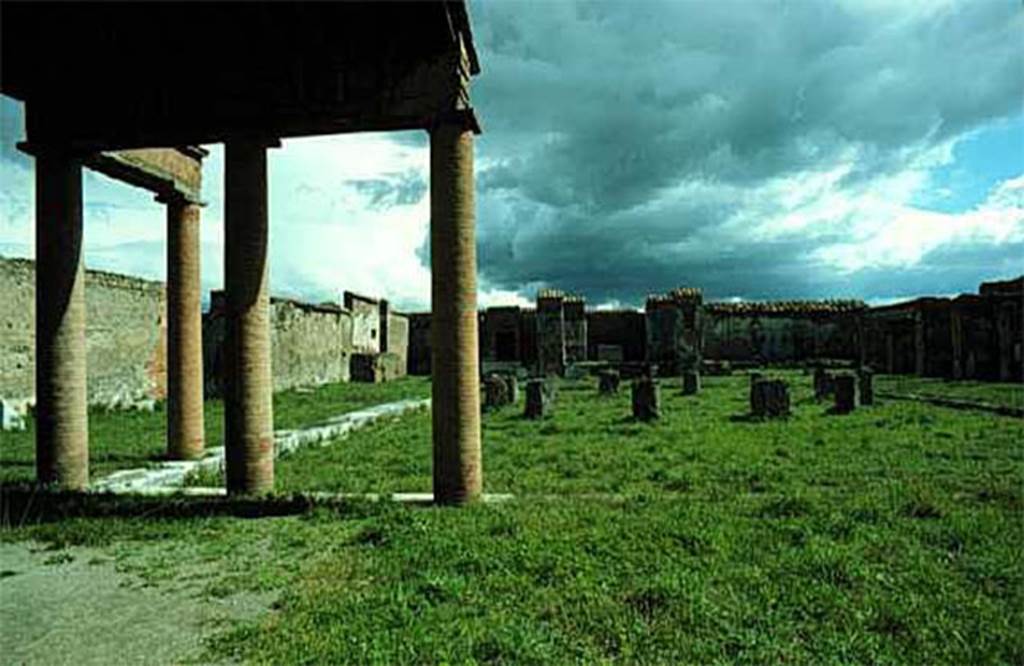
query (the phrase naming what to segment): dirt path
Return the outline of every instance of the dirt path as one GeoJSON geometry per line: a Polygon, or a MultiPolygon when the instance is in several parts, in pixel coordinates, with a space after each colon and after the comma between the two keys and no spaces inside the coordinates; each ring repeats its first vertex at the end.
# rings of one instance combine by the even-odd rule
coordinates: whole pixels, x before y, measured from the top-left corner
{"type": "Polygon", "coordinates": [[[75,547],[58,551],[46,550],[34,543],[0,543],[0,661],[4,664],[175,664],[195,661],[201,653],[202,641],[231,620],[251,618],[265,611],[270,600],[241,595],[221,600],[206,599],[185,588],[172,591],[144,585],[139,578],[117,571],[114,561],[101,550],[75,547]]]}

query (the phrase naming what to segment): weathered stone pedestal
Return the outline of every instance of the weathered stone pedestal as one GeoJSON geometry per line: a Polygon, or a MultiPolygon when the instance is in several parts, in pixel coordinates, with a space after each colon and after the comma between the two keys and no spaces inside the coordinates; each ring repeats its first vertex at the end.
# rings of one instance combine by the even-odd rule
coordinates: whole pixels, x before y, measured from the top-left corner
{"type": "Polygon", "coordinates": [[[683,395],[696,395],[700,390],[700,374],[695,371],[682,371],[682,391],[683,395]]]}
{"type": "Polygon", "coordinates": [[[528,381],[526,385],[526,395],[524,413],[525,418],[530,419],[540,419],[545,417],[549,413],[552,400],[552,396],[545,381],[540,379],[534,379],[528,381]]]}
{"type": "Polygon", "coordinates": [[[498,375],[490,375],[484,378],[484,409],[489,410],[495,410],[510,404],[511,398],[508,385],[505,379],[498,375]]]}
{"type": "Polygon", "coordinates": [[[782,380],[770,380],[760,379],[752,383],[751,392],[751,412],[753,416],[761,418],[774,418],[788,416],[790,412],[790,398],[787,383],[782,380]]]}
{"type": "Polygon", "coordinates": [[[859,397],[861,405],[874,405],[873,380],[873,373],[870,369],[864,368],[858,372],[859,397]]]}
{"type": "Polygon", "coordinates": [[[647,422],[656,420],[660,418],[660,388],[657,381],[649,377],[643,377],[634,381],[632,385],[632,407],[633,417],[637,420],[647,422]]]}
{"type": "Polygon", "coordinates": [[[613,370],[602,370],[598,376],[598,384],[599,394],[603,396],[617,395],[621,380],[618,372],[613,370]]]}
{"type": "Polygon", "coordinates": [[[848,374],[839,375],[834,378],[835,390],[835,403],[834,412],[837,414],[846,414],[852,412],[857,408],[859,401],[858,381],[855,376],[848,374]]]}

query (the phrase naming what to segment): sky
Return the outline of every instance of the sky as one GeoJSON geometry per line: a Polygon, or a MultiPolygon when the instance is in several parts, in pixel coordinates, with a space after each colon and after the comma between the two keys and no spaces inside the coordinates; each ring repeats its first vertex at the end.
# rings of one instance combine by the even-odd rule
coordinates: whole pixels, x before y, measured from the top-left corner
{"type": "MultiPolygon", "coordinates": [[[[473,81],[472,98],[485,132],[475,141],[480,304],[528,304],[542,286],[582,293],[591,305],[639,307],[647,295],[686,285],[704,288],[705,299],[860,298],[876,304],[917,296],[973,292],[983,280],[1024,274],[1024,7],[1019,0],[784,1],[602,2],[470,0],[470,12],[483,73],[473,81]]],[[[336,300],[343,289],[384,297],[408,311],[430,308],[428,136],[423,131],[287,140],[269,154],[272,293],[312,301],[336,300]]],[[[87,171],[84,178],[86,266],[163,280],[166,235],[163,208],[144,192],[87,171]]],[[[32,160],[13,147],[24,136],[21,105],[2,97],[0,111],[0,255],[33,256],[34,218],[32,160]]],[[[223,268],[223,149],[212,145],[205,166],[202,248],[203,288],[221,288],[223,268]]]]}

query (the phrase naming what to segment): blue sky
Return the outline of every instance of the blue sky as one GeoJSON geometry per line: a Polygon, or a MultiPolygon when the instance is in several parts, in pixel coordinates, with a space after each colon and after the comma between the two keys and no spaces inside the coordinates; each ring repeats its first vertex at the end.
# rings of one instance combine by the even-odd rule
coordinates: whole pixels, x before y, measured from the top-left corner
{"type": "MultiPolygon", "coordinates": [[[[683,285],[701,286],[709,298],[859,298],[877,302],[919,295],[975,291],[980,280],[1024,274],[1024,8],[1014,0],[871,2],[680,2],[470,2],[483,73],[474,83],[473,99],[485,126],[476,153],[479,267],[482,303],[527,303],[544,285],[579,291],[594,304],[640,305],[645,295],[683,285]]],[[[427,145],[424,132],[288,140],[270,155],[271,277],[273,293],[317,301],[336,298],[342,288],[387,296],[406,310],[429,307],[427,145]]],[[[162,209],[147,194],[95,174],[85,175],[87,265],[162,279],[165,235],[162,209]]],[[[0,254],[31,257],[33,233],[32,161],[12,148],[22,137],[20,105],[6,98],[0,104],[0,254]]],[[[203,288],[219,288],[222,274],[223,152],[212,145],[204,175],[203,288]]]]}

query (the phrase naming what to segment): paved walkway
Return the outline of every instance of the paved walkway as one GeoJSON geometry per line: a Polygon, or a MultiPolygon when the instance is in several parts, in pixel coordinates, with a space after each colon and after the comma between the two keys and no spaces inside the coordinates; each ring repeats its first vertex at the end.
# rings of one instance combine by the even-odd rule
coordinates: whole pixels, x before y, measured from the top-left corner
{"type": "MultiPolygon", "coordinates": [[[[90,491],[103,493],[164,494],[184,492],[188,494],[209,495],[212,489],[184,489],[185,478],[194,472],[223,469],[225,455],[223,446],[208,450],[202,459],[190,461],[168,461],[146,468],[120,470],[91,484],[90,491]]],[[[275,432],[276,455],[315,445],[326,446],[345,438],[352,432],[384,418],[393,417],[430,406],[430,398],[386,403],[343,414],[306,428],[291,430],[280,430],[275,432]]]]}

